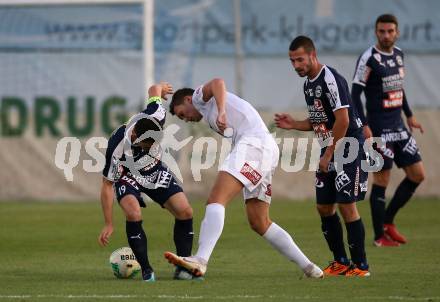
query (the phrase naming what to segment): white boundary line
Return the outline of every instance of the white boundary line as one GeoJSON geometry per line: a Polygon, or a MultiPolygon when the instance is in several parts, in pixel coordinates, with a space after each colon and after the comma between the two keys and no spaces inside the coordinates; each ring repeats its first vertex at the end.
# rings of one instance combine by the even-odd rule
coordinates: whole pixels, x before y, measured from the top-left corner
{"type": "MultiPolygon", "coordinates": [[[[214,296],[200,296],[178,295],[53,295],[49,294],[45,295],[0,295],[0,299],[43,299],[52,298],[75,299],[130,299],[149,298],[162,299],[185,300],[203,300],[207,299],[220,300],[249,299],[275,299],[287,298],[293,300],[297,300],[301,301],[306,300],[322,300],[322,297],[304,296],[272,295],[236,295],[214,296]]],[[[352,300],[364,299],[369,300],[387,301],[391,300],[402,301],[440,301],[440,297],[416,297],[394,296],[364,296],[360,297],[351,297],[352,300]]]]}

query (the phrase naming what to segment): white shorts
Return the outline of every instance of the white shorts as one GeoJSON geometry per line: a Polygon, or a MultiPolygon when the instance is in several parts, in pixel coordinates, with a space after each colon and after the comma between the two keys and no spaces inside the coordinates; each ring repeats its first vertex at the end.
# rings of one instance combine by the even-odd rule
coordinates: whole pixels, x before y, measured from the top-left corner
{"type": "Polygon", "coordinates": [[[279,156],[279,148],[272,136],[268,134],[266,137],[249,137],[241,138],[235,145],[218,170],[227,172],[236,178],[244,185],[243,194],[245,200],[255,198],[270,204],[272,192],[271,187],[273,174],[278,164],[279,156]]]}

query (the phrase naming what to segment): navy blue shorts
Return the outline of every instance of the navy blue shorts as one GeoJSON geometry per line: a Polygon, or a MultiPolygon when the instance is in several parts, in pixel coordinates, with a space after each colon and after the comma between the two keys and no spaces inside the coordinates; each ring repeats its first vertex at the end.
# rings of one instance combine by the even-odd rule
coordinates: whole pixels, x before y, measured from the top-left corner
{"type": "Polygon", "coordinates": [[[363,171],[361,168],[361,164],[362,160],[366,160],[366,155],[362,147],[359,150],[359,154],[354,161],[343,165],[342,171],[338,174],[334,168],[334,164],[330,164],[330,168],[328,173],[317,171],[315,183],[316,191],[316,200],[318,204],[350,203],[359,201],[364,199],[367,191],[368,183],[368,172],[363,171]]]}
{"type": "Polygon", "coordinates": [[[167,200],[173,195],[183,191],[181,187],[177,182],[174,176],[168,168],[160,164],[157,165],[151,172],[141,176],[142,177],[136,177],[128,171],[125,171],[120,178],[114,185],[117,199],[119,203],[125,195],[134,195],[137,199],[141,207],[147,207],[141,195],[141,191],[162,207],[167,200]]]}
{"type": "Polygon", "coordinates": [[[399,168],[400,168],[409,166],[422,160],[420,154],[416,141],[409,131],[404,126],[403,128],[393,129],[372,130],[374,137],[381,137],[385,143],[385,147],[380,149],[376,147],[375,149],[381,154],[384,160],[384,165],[382,170],[388,170],[392,168],[394,161],[399,168]]]}

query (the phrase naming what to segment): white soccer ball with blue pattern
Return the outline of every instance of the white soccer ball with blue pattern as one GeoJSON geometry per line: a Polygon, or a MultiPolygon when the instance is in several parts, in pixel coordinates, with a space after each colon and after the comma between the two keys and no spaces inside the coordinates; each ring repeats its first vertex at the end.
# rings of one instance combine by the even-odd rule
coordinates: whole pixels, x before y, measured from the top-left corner
{"type": "Polygon", "coordinates": [[[114,275],[118,278],[125,279],[132,278],[138,274],[141,270],[141,268],[131,248],[127,247],[123,247],[114,251],[111,255],[109,261],[114,275]]]}

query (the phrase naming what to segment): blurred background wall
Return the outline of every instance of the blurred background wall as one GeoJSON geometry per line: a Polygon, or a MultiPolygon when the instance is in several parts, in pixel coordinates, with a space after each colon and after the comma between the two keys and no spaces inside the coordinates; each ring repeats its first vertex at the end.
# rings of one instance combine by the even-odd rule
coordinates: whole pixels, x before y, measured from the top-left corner
{"type": "MultiPolygon", "coordinates": [[[[362,52],[375,43],[374,22],[377,16],[384,13],[393,13],[399,18],[401,35],[398,45],[404,50],[406,70],[405,88],[416,118],[425,126],[425,135],[415,134],[427,171],[427,179],[416,193],[420,195],[439,196],[440,192],[436,184],[439,179],[440,160],[437,155],[440,145],[440,99],[436,91],[440,65],[440,2],[433,0],[368,1],[332,0],[296,1],[239,0],[81,1],[36,0],[18,1],[2,1],[0,8],[0,200],[96,200],[99,196],[100,177],[99,155],[85,149],[105,153],[105,146],[89,139],[93,137],[108,137],[113,129],[142,107],[147,86],[156,81],[168,80],[177,88],[184,86],[195,87],[214,77],[224,77],[229,90],[240,95],[256,107],[273,131],[272,118],[274,112],[287,111],[298,117],[306,117],[302,87],[303,80],[296,75],[288,61],[287,52],[291,39],[300,34],[308,35],[315,41],[320,61],[335,68],[351,82],[357,58],[362,52]],[[66,157],[56,159],[57,145],[62,150],[62,138],[72,143],[77,137],[79,145],[68,144],[66,157]],[[71,179],[59,167],[70,163],[74,165],[71,179]],[[91,166],[86,173],[84,164],[91,166]]],[[[169,115],[167,125],[176,124],[181,127],[176,136],[179,140],[193,135],[191,142],[174,154],[182,172],[184,189],[190,194],[205,196],[216,172],[218,158],[213,167],[202,171],[200,181],[195,181],[191,168],[194,142],[200,136],[214,136],[220,143],[220,138],[199,125],[185,125],[169,115]]],[[[301,171],[293,172],[278,169],[273,184],[275,197],[298,199],[314,197],[314,174],[307,163],[301,171]]],[[[277,130],[277,137],[294,138],[292,166],[295,161],[298,137],[311,138],[311,133],[286,132],[277,130]]],[[[395,170],[390,191],[402,178],[401,171],[395,170]]]]}

